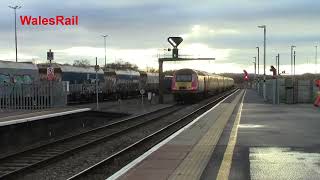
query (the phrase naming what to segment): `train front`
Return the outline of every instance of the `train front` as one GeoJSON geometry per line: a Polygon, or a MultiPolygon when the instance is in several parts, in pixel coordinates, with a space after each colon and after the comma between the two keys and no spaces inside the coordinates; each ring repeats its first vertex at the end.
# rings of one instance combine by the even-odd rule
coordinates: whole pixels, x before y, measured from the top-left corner
{"type": "Polygon", "coordinates": [[[194,70],[190,69],[180,69],[182,70],[177,70],[174,74],[173,78],[172,79],[172,84],[171,88],[172,92],[173,93],[176,100],[179,101],[184,100],[182,101],[190,100],[194,99],[197,95],[199,93],[198,90],[198,76],[196,72],[194,70]]]}

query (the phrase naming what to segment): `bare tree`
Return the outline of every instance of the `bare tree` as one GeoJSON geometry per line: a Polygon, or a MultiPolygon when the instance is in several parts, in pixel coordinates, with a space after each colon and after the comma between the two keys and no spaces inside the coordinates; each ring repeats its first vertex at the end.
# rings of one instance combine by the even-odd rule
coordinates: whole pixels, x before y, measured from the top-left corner
{"type": "Polygon", "coordinates": [[[90,67],[90,63],[89,60],[85,59],[81,59],[83,60],[74,60],[73,65],[73,66],[82,67],[90,67]]]}

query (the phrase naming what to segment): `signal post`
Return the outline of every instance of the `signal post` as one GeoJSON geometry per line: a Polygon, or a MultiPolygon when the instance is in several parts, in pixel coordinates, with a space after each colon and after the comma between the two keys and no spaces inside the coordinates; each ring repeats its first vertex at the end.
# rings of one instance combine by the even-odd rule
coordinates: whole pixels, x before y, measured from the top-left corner
{"type": "Polygon", "coordinates": [[[183,38],[181,37],[169,37],[167,40],[172,46],[173,47],[172,52],[172,58],[160,58],[158,59],[159,65],[159,104],[163,104],[163,81],[164,77],[163,70],[163,62],[168,61],[181,61],[200,60],[215,60],[215,58],[179,58],[179,51],[177,47],[179,46],[179,45],[183,40],[183,38]]]}

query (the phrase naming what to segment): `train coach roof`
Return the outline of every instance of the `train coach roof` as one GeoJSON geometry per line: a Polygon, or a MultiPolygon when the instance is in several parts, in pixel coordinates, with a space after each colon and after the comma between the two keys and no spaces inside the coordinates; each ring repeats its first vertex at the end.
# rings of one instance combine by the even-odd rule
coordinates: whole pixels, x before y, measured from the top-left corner
{"type": "Polygon", "coordinates": [[[140,73],[136,71],[128,70],[116,70],[112,71],[106,71],[105,73],[111,74],[122,75],[127,75],[140,76],[140,73]]]}
{"type": "MultiPolygon", "coordinates": [[[[74,72],[89,73],[96,73],[95,69],[93,68],[95,67],[79,67],[73,66],[61,65],[60,67],[62,72],[74,72]]],[[[99,69],[98,73],[103,73],[103,70],[101,69],[99,69]]]]}
{"type": "Polygon", "coordinates": [[[207,76],[211,74],[204,71],[202,71],[191,69],[179,69],[181,70],[178,70],[174,73],[176,74],[180,74],[193,73],[197,73],[199,75],[207,76]]]}
{"type": "Polygon", "coordinates": [[[20,62],[4,61],[0,60],[0,69],[22,69],[37,70],[37,66],[34,64],[30,62],[20,62]]]}
{"type": "MultiPolygon", "coordinates": [[[[68,65],[62,65],[54,63],[53,62],[52,67],[56,68],[60,68],[62,72],[70,72],[87,73],[96,73],[95,69],[93,68],[95,67],[80,67],[68,65]]],[[[48,64],[38,64],[38,67],[41,68],[47,68],[48,66],[48,64]]],[[[101,69],[99,69],[98,73],[101,74],[103,74],[103,70],[101,69]]]]}
{"type": "Polygon", "coordinates": [[[158,77],[159,75],[159,73],[149,73],[148,71],[147,76],[151,76],[158,77]]]}

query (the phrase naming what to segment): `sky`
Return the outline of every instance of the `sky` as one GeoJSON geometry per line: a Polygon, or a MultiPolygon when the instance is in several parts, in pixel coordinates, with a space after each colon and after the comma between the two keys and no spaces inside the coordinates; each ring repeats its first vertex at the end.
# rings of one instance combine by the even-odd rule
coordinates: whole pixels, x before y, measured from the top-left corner
{"type": "Polygon", "coordinates": [[[72,64],[75,59],[88,59],[93,65],[97,56],[99,65],[104,65],[104,41],[102,35],[107,33],[107,62],[126,61],[136,64],[142,69],[149,67],[158,68],[157,57],[170,56],[170,53],[163,50],[171,47],[166,38],[172,36],[181,36],[184,40],[179,47],[181,56],[190,57],[215,57],[216,61],[190,61],[165,63],[164,70],[186,68],[191,68],[216,73],[230,72],[241,73],[244,69],[251,73],[254,73],[253,57],[257,55],[256,45],[260,47],[260,74],[263,73],[263,29],[256,27],[260,25],[266,25],[267,29],[266,66],[266,73],[271,74],[269,65],[274,65],[276,55],[280,53],[280,70],[290,74],[290,45],[296,45],[296,73],[302,73],[320,71],[320,59],[317,67],[315,63],[316,45],[320,45],[320,25],[319,21],[320,13],[320,1],[308,0],[205,0],[122,0],[112,1],[92,0],[88,1],[84,0],[49,0],[45,1],[35,0],[1,0],[0,5],[0,60],[15,60],[14,27],[14,13],[7,5],[22,5],[21,9],[17,10],[18,56],[19,61],[33,61],[38,63],[46,61],[46,53],[50,48],[55,54],[55,61],[59,63],[67,63],[72,64]],[[22,26],[18,16],[49,17],[54,17],[59,15],[66,16],[79,16],[79,26],[22,26]]]}

